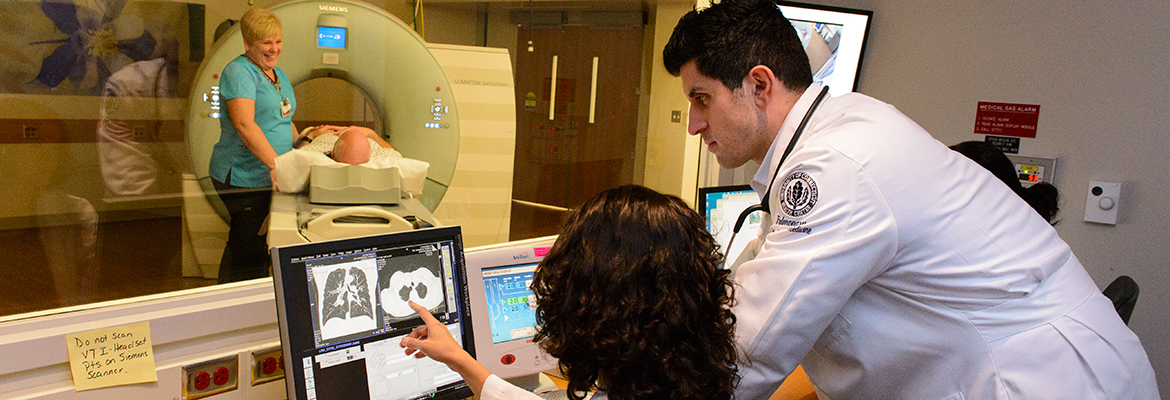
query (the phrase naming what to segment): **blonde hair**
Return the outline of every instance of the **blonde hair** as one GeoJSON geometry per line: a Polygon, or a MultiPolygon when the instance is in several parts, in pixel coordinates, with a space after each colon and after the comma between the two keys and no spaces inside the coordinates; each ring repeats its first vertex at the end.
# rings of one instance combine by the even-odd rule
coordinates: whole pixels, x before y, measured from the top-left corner
{"type": "Polygon", "coordinates": [[[253,8],[246,12],[240,19],[241,30],[244,40],[250,43],[273,36],[277,34],[282,34],[283,30],[282,24],[278,17],[270,11],[259,8],[253,8]]]}

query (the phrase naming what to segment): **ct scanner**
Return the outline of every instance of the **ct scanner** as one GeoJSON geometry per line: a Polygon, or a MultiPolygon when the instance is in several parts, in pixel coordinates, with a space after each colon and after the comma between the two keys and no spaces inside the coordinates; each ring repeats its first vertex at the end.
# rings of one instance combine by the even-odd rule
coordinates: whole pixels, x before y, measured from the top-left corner
{"type": "MultiPolygon", "coordinates": [[[[421,196],[392,204],[359,206],[311,203],[307,195],[275,193],[269,223],[269,246],[275,246],[439,225],[431,213],[438,207],[451,183],[458,157],[460,136],[458,112],[449,82],[425,42],[403,23],[382,10],[359,3],[343,1],[295,1],[270,8],[282,20],[284,48],[277,66],[285,72],[293,85],[313,78],[328,77],[344,79],[366,93],[382,114],[382,135],[406,157],[424,161],[430,164],[421,196]]],[[[187,179],[185,190],[201,190],[210,206],[226,219],[226,213],[213,187],[208,172],[212,149],[220,135],[220,118],[225,109],[217,87],[219,74],[227,63],[244,52],[242,35],[238,25],[221,38],[201,66],[195,79],[187,119],[187,141],[195,175],[187,179]]]]}

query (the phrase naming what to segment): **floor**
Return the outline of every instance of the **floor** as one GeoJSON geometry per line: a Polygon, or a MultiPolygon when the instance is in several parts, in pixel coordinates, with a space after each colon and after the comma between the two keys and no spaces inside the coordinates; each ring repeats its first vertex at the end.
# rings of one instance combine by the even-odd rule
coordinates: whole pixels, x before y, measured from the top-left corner
{"type": "Polygon", "coordinates": [[[91,223],[60,224],[24,229],[0,230],[0,305],[0,316],[18,314],[49,309],[172,291],[216,284],[215,280],[182,277],[181,218],[176,216],[91,223]]]}

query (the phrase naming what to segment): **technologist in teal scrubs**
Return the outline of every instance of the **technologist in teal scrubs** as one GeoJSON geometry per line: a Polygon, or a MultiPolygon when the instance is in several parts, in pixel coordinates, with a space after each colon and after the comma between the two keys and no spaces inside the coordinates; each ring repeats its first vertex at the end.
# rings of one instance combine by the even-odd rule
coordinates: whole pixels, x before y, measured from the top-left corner
{"type": "Polygon", "coordinates": [[[229,236],[219,269],[219,283],[267,277],[270,263],[267,251],[266,232],[261,232],[261,227],[269,212],[272,191],[275,183],[275,157],[291,150],[297,132],[291,118],[297,107],[293,89],[284,72],[275,66],[282,50],[282,24],[274,14],[264,9],[251,9],[244,14],[240,22],[246,52],[226,65],[220,77],[220,94],[226,101],[226,112],[220,120],[221,136],[213,149],[209,170],[217,193],[227,208],[231,217],[229,236]]]}

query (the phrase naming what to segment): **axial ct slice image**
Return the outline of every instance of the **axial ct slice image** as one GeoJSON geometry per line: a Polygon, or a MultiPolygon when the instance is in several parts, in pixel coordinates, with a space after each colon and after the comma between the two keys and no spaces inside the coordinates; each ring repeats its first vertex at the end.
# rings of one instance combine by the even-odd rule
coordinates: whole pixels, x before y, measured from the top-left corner
{"type": "Polygon", "coordinates": [[[442,283],[439,277],[433,272],[426,268],[420,268],[410,272],[397,271],[392,274],[386,287],[382,288],[381,296],[383,311],[396,318],[403,318],[415,314],[407,302],[412,301],[428,309],[433,309],[443,304],[442,283]]]}

